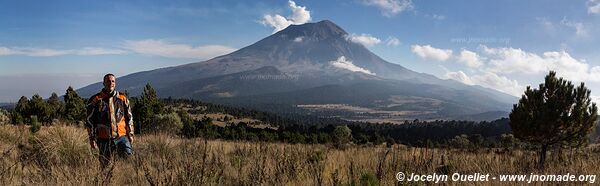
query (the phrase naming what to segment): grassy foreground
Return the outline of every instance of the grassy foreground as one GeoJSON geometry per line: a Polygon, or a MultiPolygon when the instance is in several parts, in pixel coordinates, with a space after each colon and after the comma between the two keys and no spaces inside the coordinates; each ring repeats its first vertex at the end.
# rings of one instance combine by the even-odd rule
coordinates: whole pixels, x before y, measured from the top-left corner
{"type": "MultiPolygon", "coordinates": [[[[200,185],[351,185],[378,184],[385,185],[426,184],[422,182],[416,183],[397,182],[394,175],[400,171],[410,174],[480,173],[493,175],[506,174],[528,174],[533,173],[544,174],[600,174],[600,152],[597,147],[591,147],[549,155],[549,163],[543,173],[535,169],[536,156],[534,152],[518,150],[484,149],[467,151],[455,149],[435,149],[415,148],[398,145],[389,148],[385,146],[350,146],[342,150],[325,145],[317,145],[247,142],[235,142],[215,140],[187,139],[160,134],[138,136],[134,144],[135,154],[132,158],[118,161],[109,169],[102,171],[95,155],[96,151],[89,148],[84,128],[68,126],[43,127],[37,134],[31,134],[26,126],[0,126],[0,185],[200,185]]],[[[514,182],[446,182],[450,184],[523,184],[514,182]]],[[[572,182],[569,184],[578,185],[583,182],[572,182]]]]}

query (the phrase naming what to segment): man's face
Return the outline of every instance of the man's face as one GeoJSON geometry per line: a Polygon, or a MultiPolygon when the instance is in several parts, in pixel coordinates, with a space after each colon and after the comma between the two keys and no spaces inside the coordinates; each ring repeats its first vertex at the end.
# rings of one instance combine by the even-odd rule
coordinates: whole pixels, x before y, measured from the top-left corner
{"type": "Polygon", "coordinates": [[[115,78],[114,76],[109,76],[104,79],[104,89],[109,91],[111,92],[115,90],[116,83],[115,78]]]}

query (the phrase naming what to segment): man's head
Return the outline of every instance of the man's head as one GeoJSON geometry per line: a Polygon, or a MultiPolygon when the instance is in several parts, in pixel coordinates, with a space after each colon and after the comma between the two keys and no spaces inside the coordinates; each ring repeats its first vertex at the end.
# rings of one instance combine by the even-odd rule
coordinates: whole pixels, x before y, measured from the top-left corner
{"type": "Polygon", "coordinates": [[[103,79],[104,90],[111,92],[113,92],[115,90],[116,84],[115,76],[114,75],[109,73],[110,74],[106,74],[103,79]]]}

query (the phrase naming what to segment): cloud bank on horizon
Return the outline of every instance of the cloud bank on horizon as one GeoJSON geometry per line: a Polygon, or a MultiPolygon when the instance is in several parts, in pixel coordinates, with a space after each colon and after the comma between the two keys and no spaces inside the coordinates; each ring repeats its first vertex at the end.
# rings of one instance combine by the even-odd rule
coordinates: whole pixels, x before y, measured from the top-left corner
{"type": "Polygon", "coordinates": [[[219,45],[189,46],[191,45],[171,43],[161,40],[148,39],[144,40],[131,41],[129,40],[124,42],[122,47],[131,51],[134,52],[147,55],[153,55],[165,57],[178,58],[185,58],[206,59],[221,55],[227,54],[232,52],[236,50],[236,49],[230,47],[219,45]]]}
{"type": "Polygon", "coordinates": [[[467,75],[463,70],[453,71],[446,70],[445,78],[452,79],[470,85],[479,85],[490,88],[493,88],[515,96],[520,96],[526,87],[517,81],[508,77],[518,74],[541,76],[546,74],[550,71],[555,71],[561,76],[573,81],[577,82],[600,83],[600,66],[587,64],[585,60],[580,60],[573,58],[567,51],[546,51],[541,54],[525,51],[519,48],[506,47],[496,48],[491,48],[484,45],[479,46],[479,53],[463,49],[459,55],[452,55],[453,51],[450,49],[441,49],[432,47],[428,45],[425,46],[413,45],[413,52],[417,55],[425,59],[432,59],[436,61],[443,61],[450,60],[458,64],[463,65],[466,70],[473,72],[471,76],[467,75]]]}
{"type": "Polygon", "coordinates": [[[78,49],[63,49],[41,48],[15,47],[0,47],[0,56],[19,55],[38,57],[51,57],[67,55],[79,55],[83,56],[106,55],[124,55],[130,53],[136,53],[146,55],[173,58],[206,59],[225,54],[235,51],[235,48],[219,45],[213,45],[193,46],[185,44],[172,43],[167,41],[154,39],[145,39],[143,40],[126,40],[119,46],[113,48],[91,47],[86,47],[78,49]]]}

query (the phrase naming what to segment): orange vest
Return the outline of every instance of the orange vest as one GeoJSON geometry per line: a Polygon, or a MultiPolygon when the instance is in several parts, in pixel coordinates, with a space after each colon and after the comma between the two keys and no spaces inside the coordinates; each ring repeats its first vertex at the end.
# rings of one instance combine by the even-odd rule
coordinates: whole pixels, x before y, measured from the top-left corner
{"type": "Polygon", "coordinates": [[[111,94],[108,94],[102,91],[88,99],[87,112],[88,116],[87,119],[88,131],[90,138],[95,140],[96,138],[103,139],[112,139],[127,135],[133,135],[133,121],[131,112],[129,102],[125,94],[115,91],[111,94]]]}

